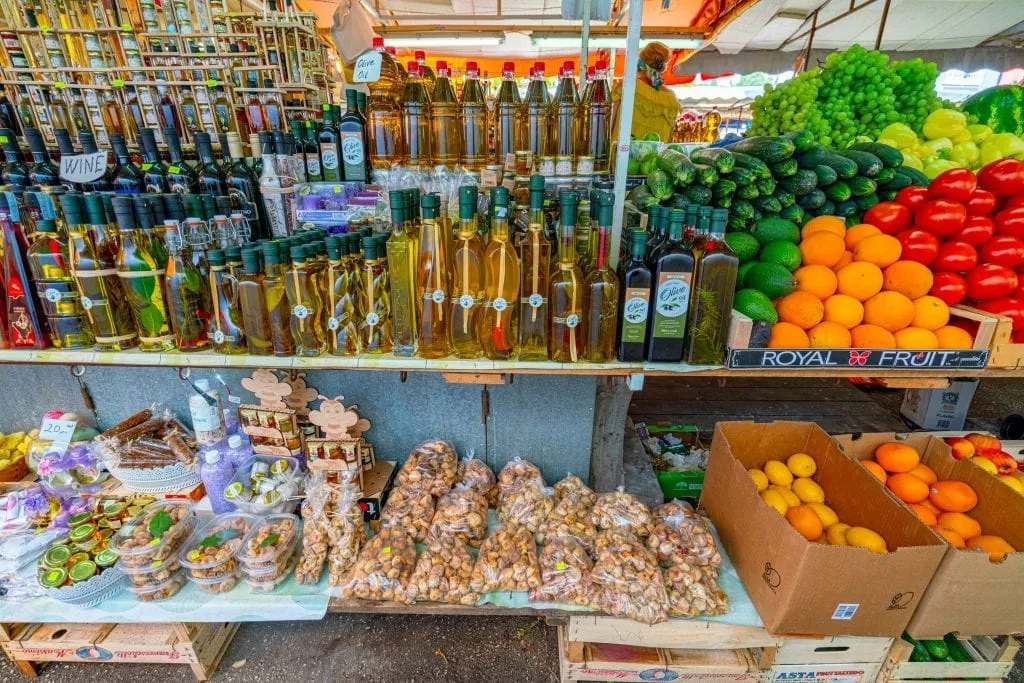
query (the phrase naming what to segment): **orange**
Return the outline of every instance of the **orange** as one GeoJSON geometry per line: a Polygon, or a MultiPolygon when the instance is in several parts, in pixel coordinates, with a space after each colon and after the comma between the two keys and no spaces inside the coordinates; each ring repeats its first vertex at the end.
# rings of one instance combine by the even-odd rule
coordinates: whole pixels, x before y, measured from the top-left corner
{"type": "Polygon", "coordinates": [[[817,232],[824,231],[830,232],[838,236],[843,237],[846,231],[846,226],[845,221],[842,217],[830,216],[818,216],[808,221],[803,227],[801,233],[802,239],[806,239],[810,235],[817,232]]]}
{"type": "Polygon", "coordinates": [[[936,507],[945,512],[968,512],[976,506],[978,501],[976,492],[966,483],[954,480],[944,480],[931,485],[929,499],[936,507]]]}
{"type": "Polygon", "coordinates": [[[858,242],[854,250],[854,260],[858,262],[868,262],[884,268],[898,261],[902,251],[902,245],[898,239],[890,235],[880,234],[866,237],[858,242]]]}
{"type": "Polygon", "coordinates": [[[864,311],[863,306],[858,300],[850,296],[841,294],[835,294],[824,301],[824,319],[839,324],[848,329],[852,329],[861,323],[864,311]]]}
{"type": "Polygon", "coordinates": [[[940,514],[943,512],[938,508],[929,500],[926,500],[919,503],[919,505],[928,509],[936,515],[940,514]]]}
{"type": "Polygon", "coordinates": [[[812,328],[808,332],[808,336],[811,348],[851,348],[851,336],[849,331],[843,326],[833,322],[826,321],[820,323],[812,328]]]}
{"type": "Polygon", "coordinates": [[[784,322],[791,323],[805,330],[809,329],[821,322],[824,312],[824,306],[819,298],[810,293],[802,291],[795,291],[783,297],[777,302],[776,306],[780,319],[784,322]]]}
{"type": "Polygon", "coordinates": [[[928,330],[918,327],[907,327],[894,333],[897,348],[902,349],[938,349],[938,342],[934,333],[928,330]]]}
{"type": "Polygon", "coordinates": [[[937,475],[932,469],[923,463],[920,463],[908,472],[917,477],[929,485],[937,481],[937,475]]]}
{"type": "Polygon", "coordinates": [[[934,278],[931,270],[923,264],[915,261],[900,260],[885,268],[883,289],[890,291],[898,291],[912,300],[925,295],[931,290],[934,278]]]}
{"type": "Polygon", "coordinates": [[[854,261],[853,252],[849,250],[845,250],[837,263],[832,266],[832,270],[837,272],[840,268],[854,261]]]}
{"type": "Polygon", "coordinates": [[[911,300],[904,295],[897,292],[882,291],[867,299],[864,305],[865,309],[864,323],[877,325],[891,332],[895,332],[908,326],[912,322],[915,312],[914,306],[911,300]]]}
{"type": "Polygon", "coordinates": [[[934,296],[922,296],[913,301],[915,312],[911,325],[933,331],[947,325],[950,318],[950,311],[948,305],[942,300],[934,296]]]}
{"type": "Polygon", "coordinates": [[[836,274],[826,266],[820,265],[807,265],[796,270],[793,275],[797,282],[797,291],[806,291],[823,300],[835,293],[837,286],[836,274]]]}
{"type": "Polygon", "coordinates": [[[883,274],[881,269],[871,263],[850,263],[838,269],[837,274],[837,289],[838,293],[849,295],[862,302],[867,300],[881,291],[883,284],[883,274]]]}
{"type": "Polygon", "coordinates": [[[768,346],[770,348],[808,348],[810,344],[806,332],[798,326],[788,322],[779,322],[772,326],[768,346]]]}
{"type": "Polygon", "coordinates": [[[802,504],[788,508],[785,517],[795,529],[809,541],[814,541],[821,537],[824,530],[821,520],[811,507],[802,504]]]}
{"type": "Polygon", "coordinates": [[[853,347],[857,348],[876,349],[890,349],[895,348],[895,339],[891,332],[876,325],[861,324],[851,330],[852,342],[853,347]]]}
{"type": "Polygon", "coordinates": [[[842,236],[827,231],[820,231],[803,238],[799,246],[802,254],[802,265],[823,265],[831,268],[840,260],[845,250],[845,245],[842,236]]]}
{"type": "Polygon", "coordinates": [[[973,348],[973,338],[968,332],[958,327],[950,326],[944,326],[934,331],[939,345],[939,349],[951,349],[968,350],[973,348]]]}
{"type": "Polygon", "coordinates": [[[884,470],[890,474],[901,473],[907,473],[914,469],[920,462],[920,457],[916,449],[904,443],[898,442],[887,442],[877,447],[874,453],[875,459],[884,470]]]}
{"type": "Polygon", "coordinates": [[[955,512],[944,512],[937,516],[936,523],[940,526],[956,531],[966,542],[976,537],[981,535],[982,531],[980,524],[973,518],[963,513],[955,512]]]}
{"type": "Polygon", "coordinates": [[[848,250],[853,250],[858,243],[865,238],[875,235],[882,234],[880,229],[870,224],[857,224],[847,229],[845,235],[845,245],[848,250]]]}
{"type": "Polygon", "coordinates": [[[898,498],[907,503],[918,503],[928,498],[929,492],[929,485],[909,472],[907,473],[900,473],[889,476],[886,482],[886,487],[890,489],[898,498]]]}
{"type": "Polygon", "coordinates": [[[937,520],[936,515],[929,509],[919,504],[913,503],[908,505],[912,510],[923,522],[927,526],[934,526],[937,520]]]}
{"type": "Polygon", "coordinates": [[[956,548],[961,549],[966,548],[966,544],[963,538],[955,531],[941,526],[937,526],[933,529],[939,534],[951,545],[956,548]]]}
{"type": "Polygon", "coordinates": [[[1007,554],[1017,551],[1010,544],[1001,537],[993,535],[983,535],[967,540],[967,549],[982,551],[988,553],[991,562],[998,562],[1004,559],[1007,554]]]}
{"type": "Polygon", "coordinates": [[[888,476],[883,467],[873,460],[865,460],[860,463],[870,472],[884,484],[888,476]]]}

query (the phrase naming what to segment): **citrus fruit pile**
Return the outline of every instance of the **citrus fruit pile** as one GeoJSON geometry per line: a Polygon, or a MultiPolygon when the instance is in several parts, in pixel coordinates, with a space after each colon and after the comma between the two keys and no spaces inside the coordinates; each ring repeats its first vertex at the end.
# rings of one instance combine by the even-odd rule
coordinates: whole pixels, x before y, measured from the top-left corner
{"type": "Polygon", "coordinates": [[[785,462],[778,460],[771,460],[765,463],[762,469],[753,468],[748,471],[764,502],[786,518],[793,527],[809,541],[832,545],[862,547],[877,553],[888,553],[886,542],[880,534],[868,528],[846,524],[840,521],[837,513],[826,504],[824,491],[812,478],[818,468],[813,457],[805,453],[792,454],[785,462]]]}

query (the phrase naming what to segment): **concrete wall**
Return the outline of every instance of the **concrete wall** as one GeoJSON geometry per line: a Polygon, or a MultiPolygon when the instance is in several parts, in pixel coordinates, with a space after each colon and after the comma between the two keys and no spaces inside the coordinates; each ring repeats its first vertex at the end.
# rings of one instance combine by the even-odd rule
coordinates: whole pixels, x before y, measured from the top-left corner
{"type": "MultiPolygon", "coordinates": [[[[454,443],[461,456],[472,449],[496,470],[517,455],[537,463],[550,483],[572,472],[587,479],[595,404],[596,378],[583,376],[517,375],[511,384],[488,386],[490,413],[486,426],[482,420],[482,385],[446,383],[438,373],[410,372],[403,384],[397,371],[331,371],[308,371],[305,382],[327,397],[344,395],[346,404],[358,403],[360,413],[374,425],[367,435],[379,457],[403,461],[415,444],[430,438],[444,438],[454,443]]],[[[81,380],[88,388],[96,404],[95,421],[102,430],[156,401],[188,420],[187,400],[193,389],[178,378],[176,368],[124,368],[89,366],[81,380]]],[[[65,365],[4,365],[0,367],[0,428],[4,433],[37,426],[44,412],[53,409],[72,410],[88,415],[78,381],[65,365]]],[[[194,369],[193,378],[207,377],[215,387],[218,372],[233,394],[250,403],[252,395],[241,387],[241,379],[252,374],[249,370],[228,369],[224,370],[194,369]]]]}

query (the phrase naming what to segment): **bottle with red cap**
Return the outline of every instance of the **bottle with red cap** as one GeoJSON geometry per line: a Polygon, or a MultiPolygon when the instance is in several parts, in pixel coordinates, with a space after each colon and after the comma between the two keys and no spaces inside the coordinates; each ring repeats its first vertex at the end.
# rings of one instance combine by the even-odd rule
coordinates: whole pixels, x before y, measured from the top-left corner
{"type": "MultiPolygon", "coordinates": [[[[396,48],[392,46],[385,46],[384,49],[385,53],[391,57],[397,68],[401,78],[401,84],[403,88],[405,82],[408,77],[408,72],[401,62],[398,58],[396,48]]],[[[400,90],[395,94],[400,94],[401,90],[400,90]]]]}
{"type": "Polygon", "coordinates": [[[432,92],[432,115],[431,123],[434,145],[434,159],[436,164],[453,167],[460,163],[462,144],[462,130],[459,118],[459,103],[450,79],[450,73],[446,61],[437,61],[437,77],[432,92]]]}
{"type": "Polygon", "coordinates": [[[543,62],[536,62],[531,70],[531,80],[527,90],[524,103],[526,127],[524,144],[525,148],[532,152],[536,163],[540,157],[551,154],[550,144],[551,138],[551,115],[550,104],[551,100],[546,83],[543,62]]]}
{"type": "Polygon", "coordinates": [[[415,61],[410,61],[407,66],[408,76],[402,95],[402,133],[405,143],[404,161],[410,166],[426,169],[433,165],[433,143],[431,105],[430,97],[421,76],[419,64],[415,61]]]}
{"type": "Polygon", "coordinates": [[[468,61],[466,65],[465,79],[460,106],[462,129],[462,164],[467,170],[480,171],[487,162],[488,152],[488,132],[487,111],[483,89],[480,82],[478,66],[475,61],[468,61]]]}
{"type": "Polygon", "coordinates": [[[582,118],[580,135],[581,145],[579,152],[582,159],[586,158],[588,164],[592,158],[593,168],[576,169],[580,175],[607,172],[609,167],[609,146],[612,110],[611,101],[611,91],[607,79],[607,61],[600,60],[595,63],[595,73],[592,81],[588,86],[589,92],[581,107],[582,118]]]}
{"type": "Polygon", "coordinates": [[[381,169],[402,161],[404,146],[401,123],[402,115],[398,100],[401,94],[402,78],[397,64],[387,52],[381,37],[374,36],[372,50],[380,54],[381,64],[379,80],[366,82],[370,91],[366,106],[366,121],[369,147],[368,151],[370,164],[381,169]]]}
{"type": "Polygon", "coordinates": [[[404,78],[401,67],[385,46],[383,37],[375,35],[372,39],[372,47],[363,53],[359,57],[375,52],[380,54],[381,64],[379,77],[374,81],[370,81],[366,83],[372,95],[376,91],[383,91],[396,99],[401,93],[401,89],[404,78]]]}
{"type": "Polygon", "coordinates": [[[502,80],[495,100],[494,111],[494,132],[495,138],[494,163],[509,165],[506,161],[509,155],[513,155],[522,147],[521,143],[524,119],[524,113],[521,106],[521,101],[515,77],[515,66],[513,62],[508,61],[503,64],[502,80]]]}
{"type": "Polygon", "coordinates": [[[565,61],[552,104],[552,141],[553,152],[556,157],[556,175],[572,175],[573,169],[560,168],[566,162],[571,166],[576,154],[576,144],[578,129],[579,100],[573,73],[574,65],[572,61],[565,61]]]}
{"type": "Polygon", "coordinates": [[[585,103],[589,96],[596,70],[594,66],[589,66],[586,71],[585,81],[581,84],[582,86],[580,96],[581,103],[585,103]]]}
{"type": "Polygon", "coordinates": [[[432,93],[435,86],[436,76],[434,70],[428,65],[426,60],[425,51],[417,49],[414,53],[414,59],[419,64],[420,70],[420,74],[428,93],[432,93]]]}

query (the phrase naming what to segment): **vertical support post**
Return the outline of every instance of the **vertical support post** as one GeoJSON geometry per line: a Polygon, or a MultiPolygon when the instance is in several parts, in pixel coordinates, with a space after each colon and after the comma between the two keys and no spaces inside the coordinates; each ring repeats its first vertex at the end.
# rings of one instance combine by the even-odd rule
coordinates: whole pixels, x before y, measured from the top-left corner
{"type": "Polygon", "coordinates": [[[807,45],[802,66],[801,71],[806,71],[808,67],[816,31],[818,17],[820,8],[814,11],[812,17],[812,22],[807,45]]]}
{"type": "Polygon", "coordinates": [[[592,8],[592,0],[583,0],[582,33],[580,61],[580,88],[582,89],[585,83],[589,52],[589,46],[590,28],[592,8]]]}
{"type": "Polygon", "coordinates": [[[885,0],[877,34],[876,37],[874,49],[876,50],[880,50],[883,35],[886,24],[891,2],[891,0],[885,0]]]}
{"type": "Polygon", "coordinates": [[[625,483],[624,449],[627,414],[632,393],[624,377],[597,377],[596,393],[590,462],[590,485],[597,492],[612,491],[625,483]]]}
{"type": "Polygon", "coordinates": [[[614,192],[614,208],[611,241],[609,247],[610,265],[613,270],[617,267],[620,249],[630,141],[636,86],[639,46],[643,8],[643,2],[636,0],[630,3],[626,53],[619,111],[619,126],[615,159],[614,192]]]}

